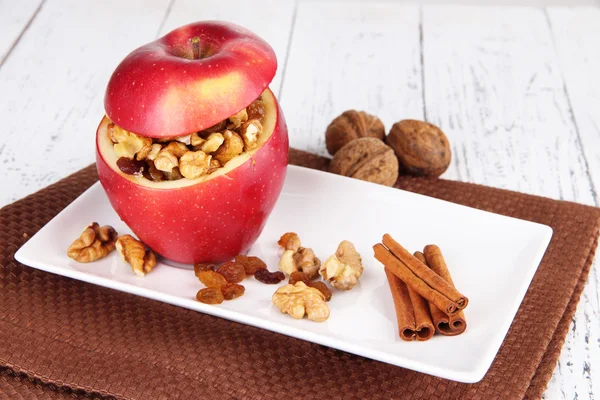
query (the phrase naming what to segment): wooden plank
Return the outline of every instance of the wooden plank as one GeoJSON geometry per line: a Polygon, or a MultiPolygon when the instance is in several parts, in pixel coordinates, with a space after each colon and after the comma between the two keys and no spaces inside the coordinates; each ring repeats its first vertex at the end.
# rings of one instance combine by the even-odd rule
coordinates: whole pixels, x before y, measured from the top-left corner
{"type": "Polygon", "coordinates": [[[25,0],[21,1],[7,0],[0,0],[0,67],[3,63],[5,58],[37,12],[43,0],[25,0]]]}
{"type": "Polygon", "coordinates": [[[3,142],[0,146],[0,163],[3,167],[3,183],[12,190],[0,191],[0,206],[6,204],[49,184],[94,161],[94,140],[96,127],[103,113],[103,97],[106,84],[111,73],[121,59],[137,46],[153,39],[167,8],[168,0],[137,0],[127,1],[113,0],[94,3],[93,12],[88,3],[75,0],[53,0],[47,2],[0,70],[0,93],[9,94],[0,96],[0,118],[3,122],[2,129],[3,142]]]}
{"type": "Polygon", "coordinates": [[[425,100],[429,120],[443,128],[448,135],[453,149],[453,162],[445,177],[473,182],[561,199],[593,204],[594,198],[586,163],[572,117],[555,53],[551,34],[543,10],[534,8],[500,7],[425,6],[423,20],[425,76],[425,100]]]}
{"type": "MultiPolygon", "coordinates": [[[[600,69],[600,48],[594,39],[600,37],[600,8],[550,8],[547,13],[553,35],[559,62],[564,79],[568,96],[573,109],[573,114],[594,187],[597,205],[599,204],[597,191],[600,186],[600,78],[597,73],[600,69]]],[[[545,398],[593,398],[600,390],[598,366],[600,359],[600,328],[598,321],[600,314],[600,262],[596,261],[592,270],[560,358],[554,377],[547,389],[545,398]]]]}
{"type": "Polygon", "coordinates": [[[204,0],[200,2],[192,0],[176,0],[173,5],[165,22],[160,31],[160,35],[165,34],[179,26],[199,20],[223,20],[230,21],[245,27],[256,33],[269,43],[274,48],[278,61],[278,72],[270,86],[276,95],[280,89],[282,75],[287,53],[289,39],[293,23],[295,8],[295,0],[258,0],[250,1],[228,0],[204,0]]]}
{"type": "Polygon", "coordinates": [[[299,2],[296,21],[281,93],[281,102],[288,124],[291,146],[326,155],[324,133],[327,126],[332,119],[347,109],[361,109],[380,116],[389,130],[393,122],[406,118],[423,118],[419,32],[419,10],[417,6],[395,3],[357,3],[299,2]]]}

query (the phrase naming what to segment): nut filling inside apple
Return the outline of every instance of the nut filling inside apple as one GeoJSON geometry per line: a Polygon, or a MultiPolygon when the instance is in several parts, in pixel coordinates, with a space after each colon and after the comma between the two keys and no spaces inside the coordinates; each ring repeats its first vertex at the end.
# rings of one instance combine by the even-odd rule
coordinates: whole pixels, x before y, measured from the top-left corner
{"type": "Polygon", "coordinates": [[[130,179],[135,179],[138,183],[153,186],[166,186],[170,182],[184,179],[195,182],[208,179],[226,173],[247,160],[263,144],[267,141],[273,130],[275,106],[267,91],[248,106],[237,113],[209,128],[183,136],[166,138],[151,138],[138,135],[121,128],[107,118],[103,122],[106,133],[99,138],[99,147],[115,167],[130,179]]]}

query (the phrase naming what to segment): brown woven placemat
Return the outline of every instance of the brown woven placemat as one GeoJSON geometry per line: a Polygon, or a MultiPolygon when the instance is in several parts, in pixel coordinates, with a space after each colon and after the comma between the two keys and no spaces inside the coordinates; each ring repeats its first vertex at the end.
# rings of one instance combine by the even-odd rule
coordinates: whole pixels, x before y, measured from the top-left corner
{"type": "MultiPolygon", "coordinates": [[[[258,398],[265,399],[296,398],[387,398],[422,399],[537,398],[541,396],[553,371],[591,265],[597,243],[600,224],[600,209],[470,184],[440,180],[400,178],[397,187],[489,211],[550,225],[554,230],[553,238],[506,338],[488,374],[478,384],[463,384],[434,377],[233,322],[36,270],[14,262],[14,252],[30,237],[97,179],[94,166],[90,166],[41,191],[0,210],[0,393],[0,399],[99,397],[105,396],[126,399],[258,398]]],[[[290,163],[321,169],[327,168],[327,160],[307,153],[291,150],[290,163]]]]}

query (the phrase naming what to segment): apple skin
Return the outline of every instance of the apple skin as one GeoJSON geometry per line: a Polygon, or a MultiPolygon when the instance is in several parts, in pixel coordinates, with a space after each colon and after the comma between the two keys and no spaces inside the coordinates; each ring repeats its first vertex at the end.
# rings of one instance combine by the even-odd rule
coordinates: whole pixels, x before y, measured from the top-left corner
{"type": "Polygon", "coordinates": [[[276,56],[269,44],[252,32],[235,24],[219,21],[202,21],[180,27],[164,36],[133,51],[117,66],[110,79],[106,90],[104,102],[106,113],[111,120],[124,129],[143,136],[158,138],[184,135],[207,128],[238,112],[257,98],[268,86],[275,74],[277,66],[276,56]],[[192,41],[195,37],[199,40],[200,58],[194,60],[192,41]]]}
{"type": "Polygon", "coordinates": [[[276,119],[273,132],[267,141],[244,163],[225,174],[193,185],[176,188],[160,189],[137,184],[112,168],[101,155],[99,140],[102,129],[110,122],[104,117],[97,131],[96,152],[97,169],[100,181],[112,206],[120,217],[143,242],[160,255],[175,262],[186,264],[201,262],[223,262],[247,251],[260,235],[281,191],[286,173],[289,149],[286,123],[282,112],[273,95],[269,92],[276,105],[276,119]]]}

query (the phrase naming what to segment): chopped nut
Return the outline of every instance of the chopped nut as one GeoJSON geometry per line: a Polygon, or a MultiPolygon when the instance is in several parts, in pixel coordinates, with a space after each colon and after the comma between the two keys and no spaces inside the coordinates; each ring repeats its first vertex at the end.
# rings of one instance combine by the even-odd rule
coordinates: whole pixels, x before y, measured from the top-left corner
{"type": "Polygon", "coordinates": [[[186,145],[180,142],[175,141],[171,141],[167,145],[163,150],[167,150],[168,151],[176,157],[179,158],[188,151],[188,149],[186,145]]]}
{"type": "Polygon", "coordinates": [[[307,315],[308,319],[319,322],[327,320],[330,314],[329,308],[325,302],[325,296],[318,290],[308,286],[300,281],[293,285],[288,284],[279,288],[272,296],[272,303],[279,308],[282,313],[287,313],[295,319],[300,319],[307,315]]]}
{"type": "Polygon", "coordinates": [[[111,251],[115,249],[115,242],[117,238],[117,232],[110,226],[104,226],[100,227],[98,223],[94,222],[86,228],[79,237],[69,247],[66,254],[71,258],[79,262],[85,263],[94,261],[102,258],[108,255],[111,251]]]}
{"type": "Polygon", "coordinates": [[[135,155],[143,149],[152,145],[152,139],[150,138],[139,136],[114,125],[113,129],[109,129],[109,135],[112,141],[116,141],[113,147],[116,154],[119,158],[122,157],[133,159],[135,155]]]}
{"type": "Polygon", "coordinates": [[[228,129],[235,129],[241,126],[244,122],[248,120],[248,115],[246,110],[245,108],[228,118],[227,130],[228,129]]]}
{"type": "Polygon", "coordinates": [[[229,161],[243,152],[244,145],[243,141],[240,136],[236,133],[229,130],[223,131],[224,142],[213,154],[214,158],[215,158],[222,164],[220,165],[224,165],[229,161]]]}
{"type": "Polygon", "coordinates": [[[206,154],[202,151],[189,151],[183,154],[179,160],[179,168],[182,175],[186,178],[191,179],[195,179],[207,173],[210,166],[211,156],[206,154]]]}
{"type": "Polygon", "coordinates": [[[295,252],[300,248],[301,244],[299,236],[293,232],[288,232],[283,234],[279,240],[278,245],[286,250],[292,250],[295,252]]]}
{"type": "Polygon", "coordinates": [[[352,243],[348,241],[342,241],[339,246],[335,254],[329,257],[321,267],[319,271],[324,280],[328,280],[333,287],[342,290],[350,290],[356,285],[363,272],[362,259],[352,243]]]}
{"type": "Polygon", "coordinates": [[[294,255],[294,262],[299,270],[303,272],[307,275],[309,279],[314,279],[318,275],[321,262],[316,256],[313,250],[309,248],[300,247],[294,255]]]}
{"type": "Polygon", "coordinates": [[[116,242],[116,247],[125,262],[130,264],[134,273],[139,276],[143,276],[154,268],[156,264],[156,257],[153,251],[146,248],[144,244],[130,235],[126,234],[119,237],[116,242]]]}
{"type": "Polygon", "coordinates": [[[292,250],[285,250],[283,253],[278,265],[279,270],[283,272],[288,275],[290,275],[294,272],[299,270],[294,260],[294,256],[295,252],[292,250]]]}
{"type": "Polygon", "coordinates": [[[154,161],[155,167],[159,170],[166,172],[171,172],[174,167],[178,167],[179,163],[178,159],[185,154],[188,150],[186,146],[182,143],[178,142],[170,142],[169,144],[160,150],[154,161]]]}
{"type": "Polygon", "coordinates": [[[164,180],[165,179],[164,174],[163,172],[158,170],[155,166],[153,161],[149,160],[146,160],[147,165],[147,169],[144,170],[144,176],[147,179],[154,181],[158,181],[159,182],[164,180]]]}
{"type": "Polygon", "coordinates": [[[151,161],[155,160],[158,154],[161,150],[162,149],[162,145],[158,143],[154,143],[156,144],[153,144],[151,150],[147,156],[146,155],[146,159],[151,160],[151,161]]]}
{"type": "Polygon", "coordinates": [[[214,152],[222,145],[224,141],[224,137],[221,133],[215,132],[216,133],[211,133],[206,140],[204,144],[202,144],[201,149],[202,151],[206,153],[210,153],[214,152]]]}
{"type": "Polygon", "coordinates": [[[263,127],[259,120],[255,119],[246,122],[241,126],[240,131],[245,147],[245,151],[249,151],[255,149],[258,145],[258,137],[262,132],[263,127]]]}
{"type": "Polygon", "coordinates": [[[175,139],[177,142],[182,143],[186,145],[190,145],[191,143],[191,135],[192,134],[188,135],[177,137],[175,139]]]}
{"type": "Polygon", "coordinates": [[[193,133],[191,136],[190,140],[190,144],[195,147],[197,147],[202,146],[205,142],[206,140],[203,138],[197,133],[193,133]]]}
{"type": "Polygon", "coordinates": [[[217,169],[221,167],[221,165],[218,160],[217,160],[213,158],[210,161],[210,166],[207,172],[207,174],[210,174],[217,170],[217,169]]]}

